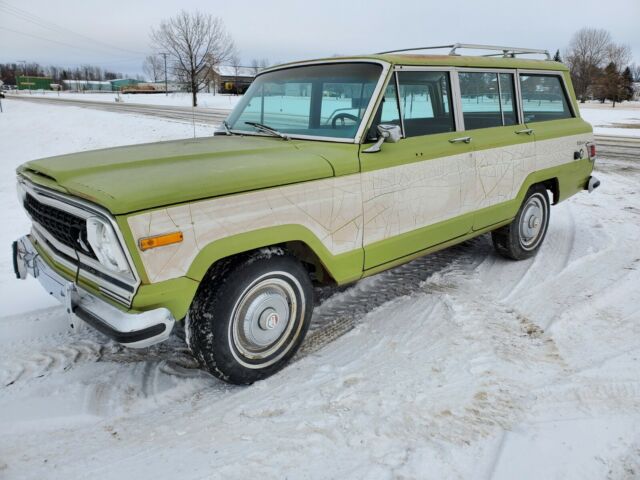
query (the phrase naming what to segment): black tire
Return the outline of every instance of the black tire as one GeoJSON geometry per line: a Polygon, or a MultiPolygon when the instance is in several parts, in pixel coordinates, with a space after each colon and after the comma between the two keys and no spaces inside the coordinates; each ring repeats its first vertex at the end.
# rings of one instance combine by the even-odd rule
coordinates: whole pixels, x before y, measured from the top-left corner
{"type": "Polygon", "coordinates": [[[222,261],[215,265],[203,280],[189,311],[185,324],[187,345],[202,367],[223,381],[235,384],[249,384],[272,375],[281,369],[295,353],[301,344],[308,329],[313,308],[313,289],[308,273],[300,263],[280,249],[273,249],[222,261]]]}
{"type": "Polygon", "coordinates": [[[543,185],[534,185],[529,189],[515,218],[511,223],[492,232],[492,239],[495,250],[504,257],[515,260],[522,260],[534,256],[539,249],[547,233],[550,216],[550,204],[547,191],[543,185]]]}

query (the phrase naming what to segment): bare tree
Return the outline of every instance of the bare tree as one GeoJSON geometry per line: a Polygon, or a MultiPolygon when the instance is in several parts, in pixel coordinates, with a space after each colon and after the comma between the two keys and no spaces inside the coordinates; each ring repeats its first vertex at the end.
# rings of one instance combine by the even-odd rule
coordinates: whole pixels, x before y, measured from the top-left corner
{"type": "Polygon", "coordinates": [[[206,74],[212,63],[219,64],[227,59],[234,49],[233,41],[227,32],[221,19],[212,15],[199,12],[190,13],[183,10],[176,16],[161,23],[158,29],[151,32],[151,38],[158,48],[169,53],[173,61],[173,68],[177,77],[186,81],[192,94],[192,105],[197,107],[197,94],[206,82],[206,74]]]}
{"type": "Polygon", "coordinates": [[[255,59],[253,59],[251,63],[251,67],[250,67],[253,74],[256,75],[259,73],[260,69],[260,67],[259,60],[255,59]]]}
{"type": "Polygon", "coordinates": [[[268,67],[269,65],[269,60],[265,58],[261,59],[253,59],[250,67],[253,74],[256,75],[262,70],[268,67]]]}
{"type": "Polygon", "coordinates": [[[609,63],[613,63],[618,71],[623,71],[630,61],[632,56],[631,50],[629,46],[624,44],[616,44],[612,43],[607,50],[607,59],[609,63]]]}
{"type": "Polygon", "coordinates": [[[143,73],[154,82],[158,82],[164,78],[164,73],[163,71],[164,67],[163,60],[159,56],[155,55],[150,55],[145,58],[143,64],[143,73]]]}
{"type": "Polygon", "coordinates": [[[566,62],[569,67],[577,96],[584,102],[587,96],[589,88],[593,83],[598,72],[604,65],[608,58],[610,46],[612,45],[611,34],[607,31],[602,29],[588,28],[585,27],[574,34],[565,53],[566,62]]]}
{"type": "Polygon", "coordinates": [[[234,51],[229,59],[229,62],[233,69],[234,73],[234,87],[233,89],[235,94],[239,94],[238,86],[239,76],[241,67],[241,63],[240,58],[237,51],[234,51]]]}

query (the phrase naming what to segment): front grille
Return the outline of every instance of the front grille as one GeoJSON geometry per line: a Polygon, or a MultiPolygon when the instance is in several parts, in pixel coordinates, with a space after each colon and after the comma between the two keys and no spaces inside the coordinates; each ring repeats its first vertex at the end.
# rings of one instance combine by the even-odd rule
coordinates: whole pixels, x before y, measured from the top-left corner
{"type": "Polygon", "coordinates": [[[90,257],[97,260],[96,256],[88,242],[86,224],[85,220],[55,207],[40,202],[28,193],[24,203],[24,207],[33,220],[46,230],[55,239],[75,251],[77,250],[90,257]]]}

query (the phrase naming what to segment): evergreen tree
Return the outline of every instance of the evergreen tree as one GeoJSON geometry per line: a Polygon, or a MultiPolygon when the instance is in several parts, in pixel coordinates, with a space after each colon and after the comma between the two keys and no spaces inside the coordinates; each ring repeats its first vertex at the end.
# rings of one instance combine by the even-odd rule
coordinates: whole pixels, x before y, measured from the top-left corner
{"type": "Polygon", "coordinates": [[[621,101],[623,91],[622,86],[622,77],[619,73],[614,63],[610,62],[605,68],[600,77],[597,88],[598,96],[602,101],[608,99],[613,102],[613,108],[615,108],[615,104],[621,101]]]}
{"type": "Polygon", "coordinates": [[[621,100],[632,100],[634,92],[633,83],[633,76],[631,70],[628,65],[622,74],[621,79],[621,100]]]}
{"type": "Polygon", "coordinates": [[[553,58],[554,61],[562,63],[562,60],[559,49],[558,49],[555,54],[553,58]]]}

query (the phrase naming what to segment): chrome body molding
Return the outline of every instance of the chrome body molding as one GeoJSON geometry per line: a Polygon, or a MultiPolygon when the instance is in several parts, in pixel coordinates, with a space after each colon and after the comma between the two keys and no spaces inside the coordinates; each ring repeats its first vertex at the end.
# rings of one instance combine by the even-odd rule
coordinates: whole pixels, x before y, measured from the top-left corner
{"type": "Polygon", "coordinates": [[[176,321],[168,309],[160,308],[144,312],[135,313],[123,311],[67,280],[56,272],[37,251],[30,236],[23,236],[14,243],[14,266],[17,277],[24,280],[29,274],[37,279],[48,293],[64,305],[72,323],[76,316],[110,338],[131,348],[142,348],[167,340],[176,321]]]}
{"type": "Polygon", "coordinates": [[[58,209],[85,220],[90,217],[97,216],[107,221],[115,232],[129,267],[129,272],[115,272],[108,269],[97,260],[86,255],[80,250],[71,248],[57,240],[41,225],[33,218],[29,216],[32,222],[31,234],[41,248],[57,263],[72,271],[76,271],[79,277],[97,284],[102,293],[129,308],[141,281],[117,224],[109,212],[95,204],[36,185],[19,176],[18,181],[18,190],[21,197],[27,193],[41,203],[58,209]]]}

